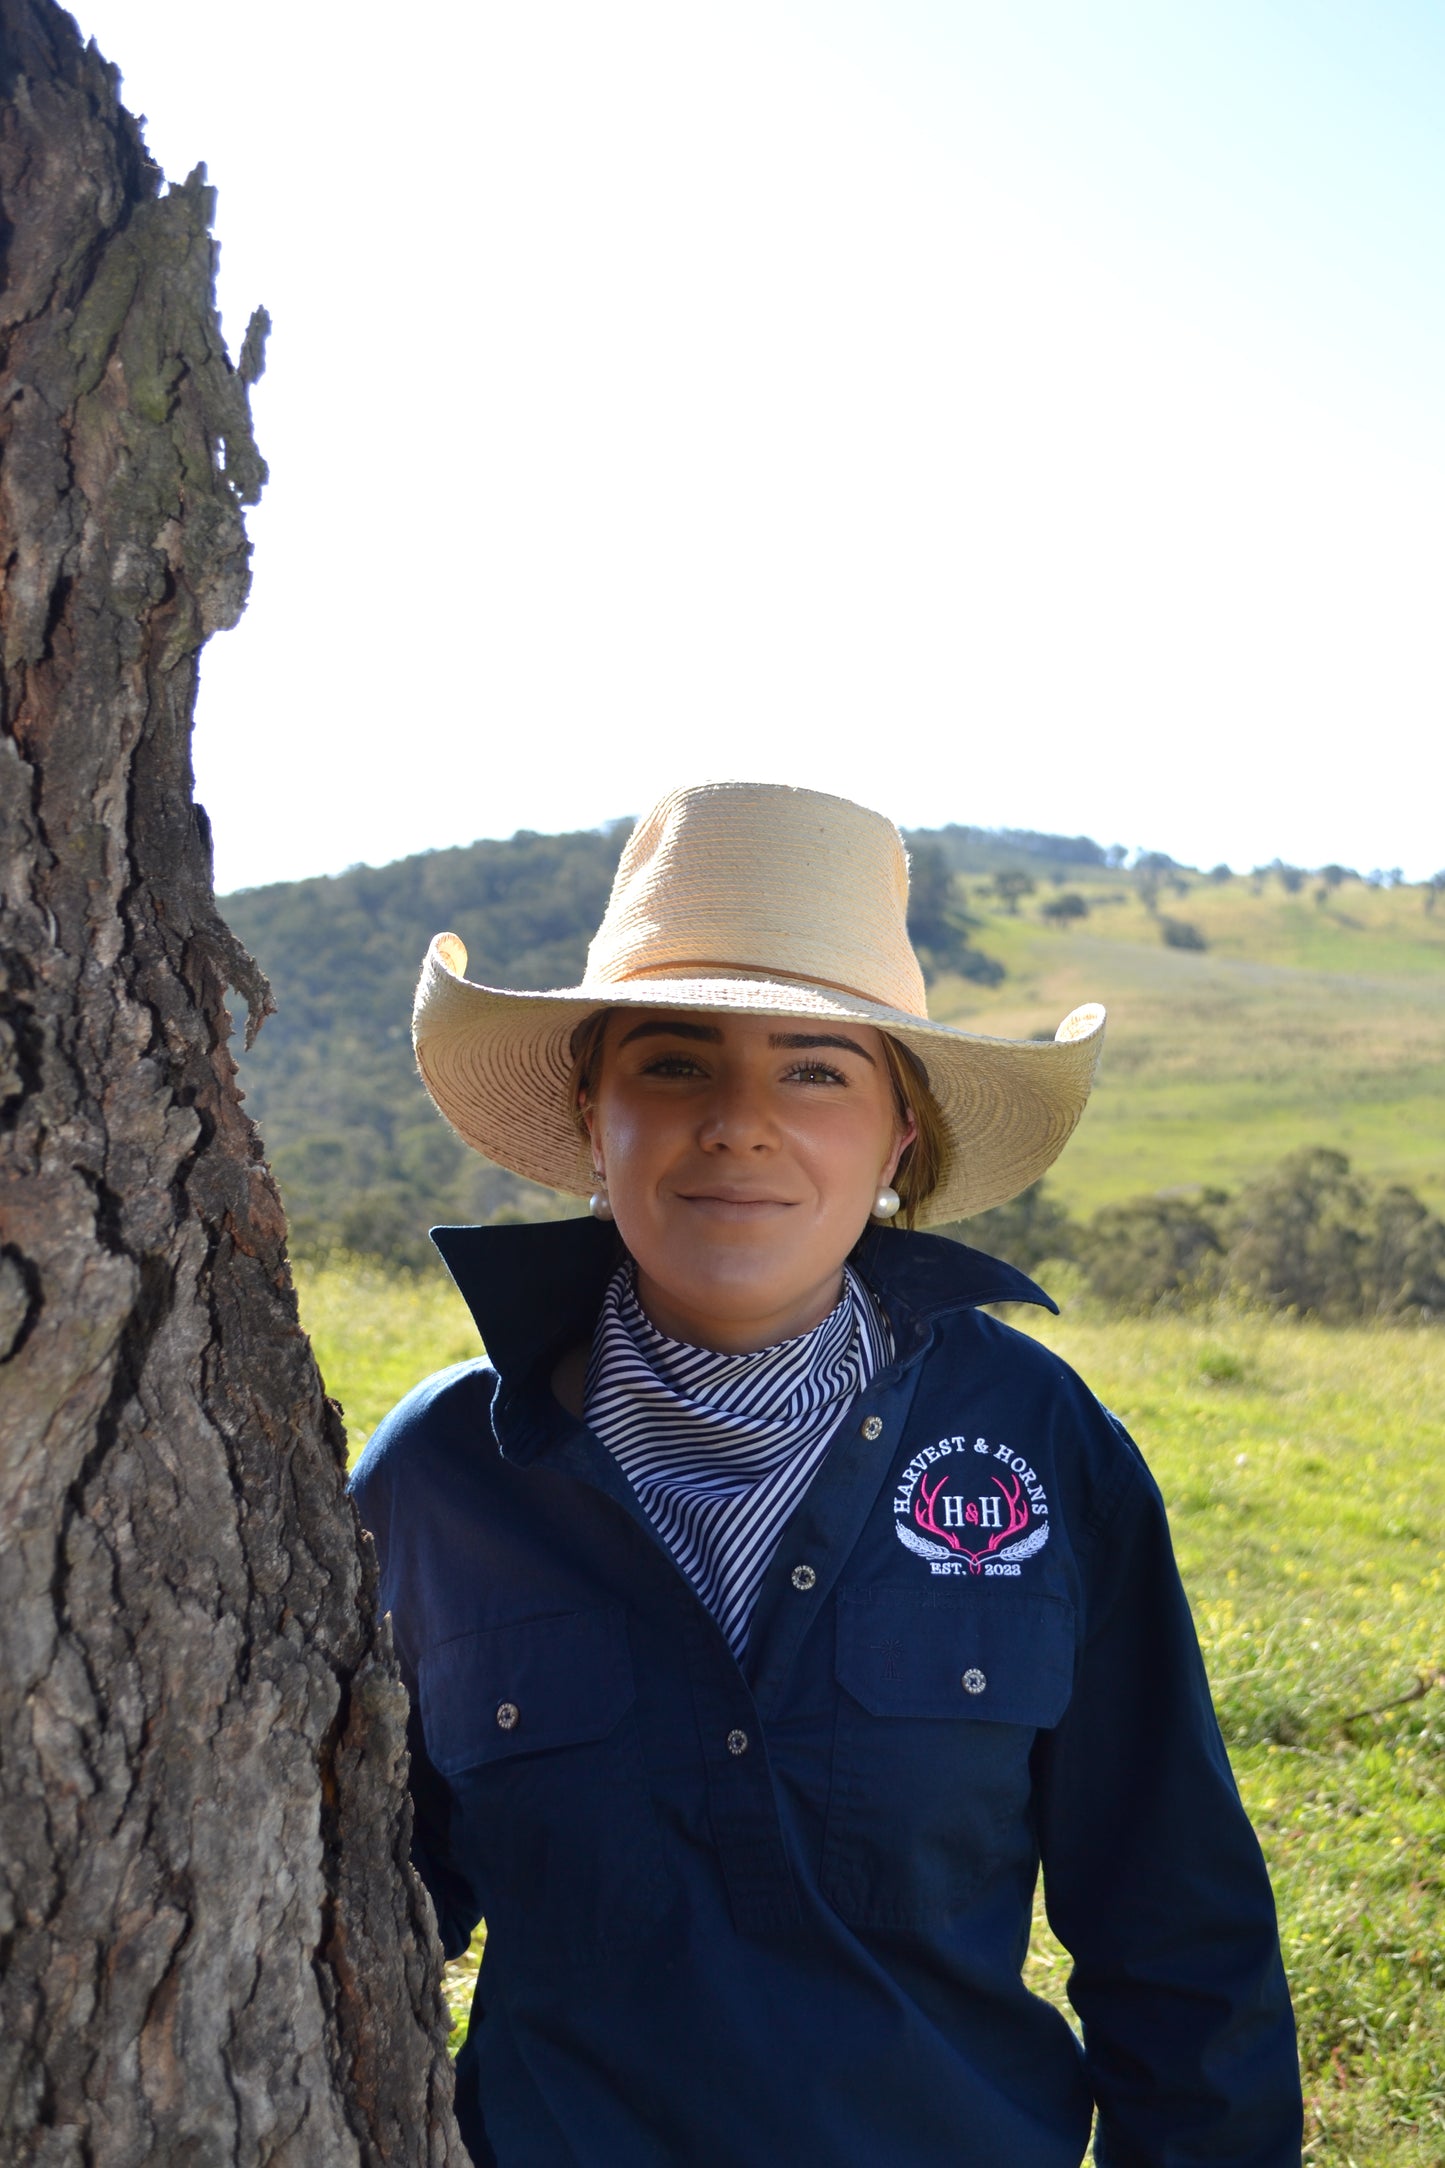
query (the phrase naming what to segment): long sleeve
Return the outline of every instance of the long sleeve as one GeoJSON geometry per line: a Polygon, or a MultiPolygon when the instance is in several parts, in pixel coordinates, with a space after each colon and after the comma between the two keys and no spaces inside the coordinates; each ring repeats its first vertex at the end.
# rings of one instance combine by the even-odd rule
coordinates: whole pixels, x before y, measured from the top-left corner
{"type": "Polygon", "coordinates": [[[1096,2157],[1101,2168],[1183,2168],[1228,2163],[1230,2168],[1299,2168],[1302,2113],[1294,2029],[1267,1872],[1228,1765],[1157,1488],[1130,1441],[1123,1437],[1127,1458],[1085,1555],[1083,1643],[1073,1697],[1061,1725],[1040,1739],[1036,1763],[1039,1832],[1049,1919],[1074,1961],[1069,1992],[1083,2025],[1087,2063],[1100,2110],[1096,2157]]]}
{"type": "Polygon", "coordinates": [[[414,1702],[407,1727],[410,1756],[409,1784],[413,1806],[412,1861],[432,1899],[444,1954],[450,1960],[464,1953],[482,1913],[469,1882],[454,1857],[451,1840],[452,1813],[450,1793],[427,1755],[419,1714],[414,1702]]]}
{"type": "Polygon", "coordinates": [[[377,1546],[381,1608],[392,1615],[394,1644],[410,1703],[407,1732],[410,1761],[409,1783],[413,1812],[411,1859],[433,1902],[443,1949],[448,1960],[464,1952],[482,1913],[453,1841],[455,1814],[453,1796],[428,1755],[421,1716],[413,1629],[418,1612],[414,1587],[424,1576],[424,1563],[416,1555],[416,1537],[407,1513],[398,1513],[393,1461],[393,1446],[408,1428],[410,1403],[405,1403],[379,1426],[351,1481],[350,1490],[360,1518],[377,1546]]]}

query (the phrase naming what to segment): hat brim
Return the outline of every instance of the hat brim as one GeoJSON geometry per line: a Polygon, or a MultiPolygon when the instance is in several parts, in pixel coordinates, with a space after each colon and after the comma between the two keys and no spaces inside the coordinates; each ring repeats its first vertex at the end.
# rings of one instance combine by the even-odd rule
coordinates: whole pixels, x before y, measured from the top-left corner
{"type": "Polygon", "coordinates": [[[586,1196],[594,1185],[590,1153],[574,1125],[566,1098],[576,1026],[600,1008],[627,1006],[797,1017],[870,1025],[899,1039],[922,1060],[949,1139],[941,1181],[917,1214],[924,1225],[967,1218],[1013,1198],[1043,1174],[1062,1150],[1085,1108],[1102,1040],[1106,1012],[1096,1003],[1074,1011],[1053,1041],[1012,1041],[974,1034],[820,985],[730,973],[674,978],[657,975],[620,984],[531,992],[488,987],[465,979],[466,948],[455,935],[441,934],[428,949],[416,997],[413,1032],[418,1068],[434,1102],[463,1141],[492,1161],[529,1180],[570,1195],[586,1196]]]}

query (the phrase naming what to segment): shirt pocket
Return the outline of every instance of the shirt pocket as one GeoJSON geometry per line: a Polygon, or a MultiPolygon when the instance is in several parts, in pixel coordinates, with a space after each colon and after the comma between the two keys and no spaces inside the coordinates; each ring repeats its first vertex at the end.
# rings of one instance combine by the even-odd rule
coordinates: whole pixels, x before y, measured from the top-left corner
{"type": "Polygon", "coordinates": [[[478,1897],[488,1924],[488,1963],[494,1972],[545,1969],[563,1953],[575,1962],[608,1959],[631,1944],[656,1918],[661,1892],[660,1837],[636,1721],[636,1689],[624,1610],[615,1606],[501,1624],[448,1639],[425,1652],[418,1667],[419,1705],[428,1755],[447,1785],[454,1806],[448,1848],[478,1897]]]}
{"type": "Polygon", "coordinates": [[[1029,1759],[1035,1733],[1058,1723],[1070,1697],[1075,1652],[1073,1607],[1066,1597],[991,1582],[981,1588],[952,1578],[943,1590],[859,1586],[839,1588],[837,1607],[837,1715],[821,1874],[823,1892],[834,1909],[853,1925],[882,1928],[929,1928],[966,1907],[981,1887],[1011,1868],[1031,1868],[1035,1857],[1029,1759]]]}

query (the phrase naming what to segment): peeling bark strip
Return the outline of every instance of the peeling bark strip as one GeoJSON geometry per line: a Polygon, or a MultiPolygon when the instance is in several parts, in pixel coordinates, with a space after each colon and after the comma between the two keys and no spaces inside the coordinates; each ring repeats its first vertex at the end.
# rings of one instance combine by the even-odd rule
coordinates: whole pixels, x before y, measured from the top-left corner
{"type": "Polygon", "coordinates": [[[223,997],[228,982],[262,1015],[267,987],[213,908],[205,814],[193,804],[189,744],[200,646],[239,617],[249,581],[242,512],[265,480],[247,410],[265,325],[258,317],[233,372],[213,312],[212,198],[202,171],[165,193],[109,69],[52,0],[0,0],[0,180],[7,283],[0,301],[0,702],[0,2147],[6,2164],[460,2165],[431,1913],[407,1863],[403,1695],[374,1613],[374,1573],[342,1490],[343,1435],[297,1323],[278,1198],[236,1094],[223,997]]]}

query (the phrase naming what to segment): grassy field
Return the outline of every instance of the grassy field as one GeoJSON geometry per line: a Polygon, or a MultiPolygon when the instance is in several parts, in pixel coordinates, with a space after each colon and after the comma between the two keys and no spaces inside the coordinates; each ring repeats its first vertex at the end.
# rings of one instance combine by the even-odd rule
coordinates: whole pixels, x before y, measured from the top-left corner
{"type": "MultiPolygon", "coordinates": [[[[1316,2168],[1438,2168],[1445,2159],[1445,1750],[1445,1330],[1328,1330],[1224,1313],[1197,1319],[1108,1321],[1071,1304],[1060,1321],[1024,1312],[1019,1321],[1048,1337],[1128,1423],[1162,1482],[1236,1772],[1272,1869],[1300,2028],[1308,2104],[1307,2161],[1316,2168]]],[[[342,1399],[356,1447],[399,1393],[426,1371],[476,1352],[472,1327],[444,1282],[389,1282],[375,1272],[326,1269],[303,1280],[301,1305],[331,1390],[342,1399]]],[[[1062,2002],[1068,1963],[1040,1919],[1029,1961],[1032,1985],[1062,2002]]],[[[476,1958],[451,1969],[452,2005],[462,2020],[476,1958]]]]}
{"type": "Polygon", "coordinates": [[[957,980],[942,980],[930,998],[935,1015],[1004,1037],[1048,1032],[1082,1000],[1103,1000],[1111,1015],[1100,1079],[1084,1121],[1049,1182],[1074,1211],[1172,1185],[1214,1183],[1233,1189],[1302,1144],[1341,1149],[1366,1176],[1404,1181],[1437,1213],[1445,1212],[1445,904],[1426,914],[1421,888],[1375,889],[1351,882],[1317,905],[1312,885],[1292,898],[1271,878],[1259,894],[1245,877],[1215,884],[1195,878],[1184,896],[1160,892],[1157,912],[1195,925],[1209,946],[1199,953],[1169,947],[1130,879],[1085,872],[1066,881],[1090,906],[1089,915],[1063,931],[1040,916],[1056,889],[1046,882],[1010,917],[976,880],[962,884],[979,947],[1005,965],[1009,976],[993,990],[957,980]]]}

